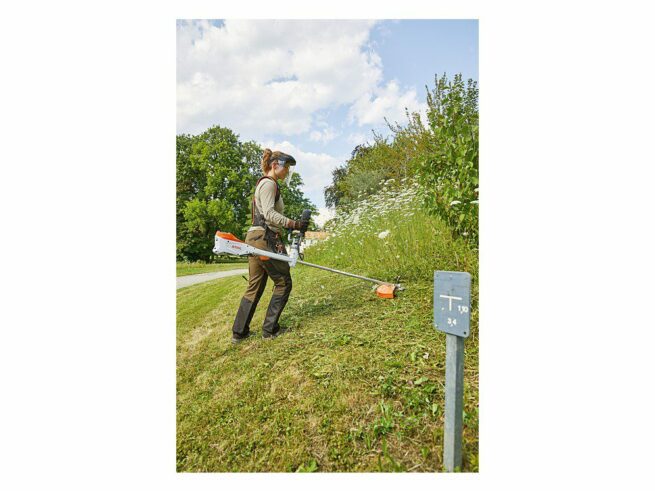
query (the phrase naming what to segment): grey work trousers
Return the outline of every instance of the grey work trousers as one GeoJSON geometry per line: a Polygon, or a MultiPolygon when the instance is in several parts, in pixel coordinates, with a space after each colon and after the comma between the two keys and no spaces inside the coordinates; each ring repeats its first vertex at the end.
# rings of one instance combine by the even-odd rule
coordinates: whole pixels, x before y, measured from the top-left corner
{"type": "MultiPolygon", "coordinates": [[[[245,293],[242,298],[232,328],[234,338],[243,338],[249,335],[251,321],[258,303],[265,289],[268,277],[272,279],[275,285],[271,299],[267,310],[262,329],[262,335],[266,337],[277,333],[280,328],[278,322],[280,316],[288,300],[292,287],[289,263],[260,256],[250,257],[249,259],[249,283],[245,293]]],[[[265,232],[260,230],[247,232],[245,242],[255,247],[273,252],[281,243],[279,237],[265,237],[265,232]]]]}

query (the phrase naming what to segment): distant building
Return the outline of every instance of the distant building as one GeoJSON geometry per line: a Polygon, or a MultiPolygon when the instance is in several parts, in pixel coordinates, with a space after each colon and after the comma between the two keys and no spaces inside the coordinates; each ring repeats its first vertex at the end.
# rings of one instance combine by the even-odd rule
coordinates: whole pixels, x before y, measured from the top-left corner
{"type": "Polygon", "coordinates": [[[329,236],[328,232],[322,231],[307,231],[305,234],[305,239],[306,241],[311,240],[317,241],[324,240],[329,236]]]}
{"type": "Polygon", "coordinates": [[[303,242],[300,247],[301,254],[304,250],[304,249],[313,245],[328,238],[330,234],[324,231],[305,231],[305,237],[303,242]]]}

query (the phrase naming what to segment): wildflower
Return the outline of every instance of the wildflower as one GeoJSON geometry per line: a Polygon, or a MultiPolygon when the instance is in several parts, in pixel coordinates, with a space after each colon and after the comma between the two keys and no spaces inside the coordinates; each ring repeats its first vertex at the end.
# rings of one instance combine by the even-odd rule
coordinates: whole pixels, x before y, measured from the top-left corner
{"type": "Polygon", "coordinates": [[[381,232],[378,235],[378,236],[380,239],[384,239],[389,235],[390,231],[388,230],[381,232]]]}
{"type": "Polygon", "coordinates": [[[456,205],[457,204],[461,204],[461,201],[457,200],[453,200],[450,204],[450,206],[456,205]]]}
{"type": "Polygon", "coordinates": [[[474,200],[474,201],[469,202],[472,204],[478,204],[479,202],[478,200],[474,200]]]}
{"type": "Polygon", "coordinates": [[[424,359],[428,359],[429,358],[429,354],[427,351],[423,356],[424,359]]]}

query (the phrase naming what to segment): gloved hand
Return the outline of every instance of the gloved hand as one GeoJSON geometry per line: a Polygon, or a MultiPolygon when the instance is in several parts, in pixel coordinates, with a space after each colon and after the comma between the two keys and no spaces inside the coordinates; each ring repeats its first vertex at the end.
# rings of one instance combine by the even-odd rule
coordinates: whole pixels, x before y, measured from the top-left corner
{"type": "Polygon", "coordinates": [[[303,232],[307,231],[308,226],[309,224],[309,220],[300,220],[298,221],[294,220],[290,220],[289,223],[289,228],[303,232]]]}

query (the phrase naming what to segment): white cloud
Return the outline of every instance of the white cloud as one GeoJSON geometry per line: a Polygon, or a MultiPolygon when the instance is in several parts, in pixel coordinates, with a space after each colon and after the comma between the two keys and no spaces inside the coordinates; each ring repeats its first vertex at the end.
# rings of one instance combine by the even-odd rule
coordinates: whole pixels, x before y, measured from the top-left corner
{"type": "Polygon", "coordinates": [[[314,112],[341,104],[350,104],[374,90],[382,79],[382,63],[379,56],[369,48],[369,34],[376,21],[226,20],[223,26],[216,26],[207,21],[179,22],[177,28],[177,96],[178,132],[196,133],[218,123],[257,138],[278,134],[295,135],[311,131],[314,112]]]}
{"type": "Polygon", "coordinates": [[[303,179],[303,192],[312,202],[320,208],[324,203],[324,188],[332,182],[332,170],[343,163],[347,157],[337,157],[324,153],[305,152],[293,144],[287,141],[277,142],[271,141],[261,142],[262,148],[269,148],[273,150],[278,150],[292,155],[297,161],[296,170],[303,179]]]}
{"type": "Polygon", "coordinates": [[[388,82],[386,86],[378,87],[371,91],[361,96],[352,106],[349,112],[349,117],[352,122],[356,121],[359,126],[368,125],[378,125],[384,123],[385,116],[389,122],[406,123],[405,107],[411,112],[418,111],[423,118],[427,108],[427,104],[418,102],[416,91],[412,89],[402,92],[397,82],[393,80],[388,82]]]}
{"type": "Polygon", "coordinates": [[[334,139],[338,135],[330,126],[320,131],[315,130],[310,133],[310,140],[324,143],[324,144],[334,139]]]}
{"type": "Polygon", "coordinates": [[[319,207],[324,204],[323,189],[332,182],[332,170],[347,159],[350,151],[344,156],[307,152],[284,140],[338,144],[339,153],[344,152],[344,140],[354,146],[372,139],[371,133],[361,126],[383,124],[384,115],[391,121],[404,121],[404,107],[413,111],[421,108],[414,90],[402,90],[394,80],[384,85],[382,73],[382,61],[371,45],[370,34],[379,21],[227,20],[219,27],[208,21],[179,21],[177,27],[177,133],[197,133],[217,124],[230,128],[243,140],[269,141],[266,147],[285,151],[297,157],[299,171],[304,181],[304,193],[319,207]],[[350,124],[357,123],[360,129],[349,136],[343,135],[344,125],[325,121],[342,104],[349,109],[350,124]]]}

